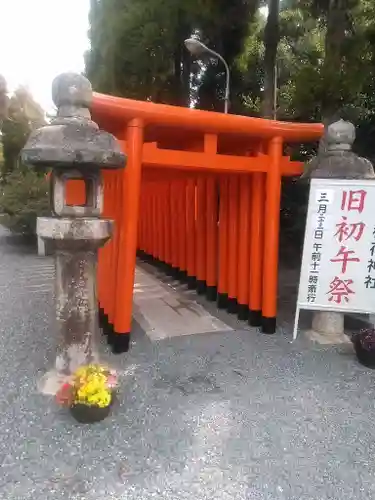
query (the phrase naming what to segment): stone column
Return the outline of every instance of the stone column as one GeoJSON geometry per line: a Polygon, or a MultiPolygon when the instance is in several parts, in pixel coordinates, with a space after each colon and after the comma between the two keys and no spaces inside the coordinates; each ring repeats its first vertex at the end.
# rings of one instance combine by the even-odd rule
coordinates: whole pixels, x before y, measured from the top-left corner
{"type": "Polygon", "coordinates": [[[86,78],[80,75],[68,73],[61,75],[54,80],[52,89],[54,102],[58,110],[56,118],[48,125],[32,133],[22,152],[22,159],[24,163],[35,168],[52,169],[50,179],[51,217],[37,218],[37,236],[54,249],[56,273],[55,282],[56,304],[56,312],[59,336],[58,348],[54,370],[45,377],[41,391],[54,394],[54,382],[60,383],[61,378],[68,377],[81,365],[97,361],[98,355],[99,328],[96,292],[97,251],[112,235],[112,221],[100,218],[103,201],[102,187],[100,170],[125,167],[125,157],[113,135],[98,129],[97,125],[91,120],[89,108],[92,96],[91,84],[86,78]],[[86,199],[83,205],[71,206],[67,205],[65,196],[67,184],[71,180],[80,180],[85,183],[86,199]]]}
{"type": "MultiPolygon", "coordinates": [[[[372,163],[368,160],[359,156],[352,151],[352,146],[355,139],[355,129],[352,123],[343,120],[339,120],[325,127],[325,131],[320,143],[317,156],[308,162],[304,173],[301,178],[352,179],[375,179],[372,163]]],[[[329,343],[338,343],[343,341],[344,335],[344,313],[320,311],[313,314],[312,331],[314,338],[320,338],[322,342],[329,343]]]]}

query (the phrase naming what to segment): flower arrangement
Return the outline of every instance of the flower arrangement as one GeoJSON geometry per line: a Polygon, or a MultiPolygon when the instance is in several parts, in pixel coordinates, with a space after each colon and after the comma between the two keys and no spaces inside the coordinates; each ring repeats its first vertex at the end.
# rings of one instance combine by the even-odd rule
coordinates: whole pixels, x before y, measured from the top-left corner
{"type": "Polygon", "coordinates": [[[373,328],[370,328],[366,329],[362,329],[360,332],[353,334],[353,340],[355,340],[358,338],[362,346],[363,347],[367,350],[374,350],[375,348],[375,329],[373,328]]]}
{"type": "MultiPolygon", "coordinates": [[[[87,414],[90,409],[97,412],[99,416],[105,412],[98,412],[97,409],[106,410],[106,417],[113,399],[114,390],[117,385],[117,377],[116,372],[97,364],[90,364],[78,368],[72,377],[70,382],[64,383],[56,394],[56,400],[62,406],[70,408],[75,416],[77,409],[87,414]]],[[[94,419],[96,422],[99,418],[94,419]]]]}
{"type": "Polygon", "coordinates": [[[364,329],[357,333],[353,334],[352,339],[357,357],[360,363],[367,367],[371,368],[375,368],[375,328],[367,328],[369,329],[364,329]]]}

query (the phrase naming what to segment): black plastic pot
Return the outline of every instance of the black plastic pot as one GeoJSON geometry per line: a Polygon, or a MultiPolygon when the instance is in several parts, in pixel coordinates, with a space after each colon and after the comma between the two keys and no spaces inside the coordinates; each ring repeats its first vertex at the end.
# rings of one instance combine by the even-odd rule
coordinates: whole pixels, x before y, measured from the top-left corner
{"type": "Polygon", "coordinates": [[[111,407],[111,404],[107,406],[102,408],[97,406],[90,406],[78,403],[74,405],[69,409],[74,419],[78,422],[83,424],[87,424],[99,422],[105,419],[109,415],[111,407]]]}
{"type": "Polygon", "coordinates": [[[366,341],[368,337],[368,333],[364,332],[356,335],[353,339],[353,343],[354,347],[357,357],[358,361],[363,365],[369,368],[375,369],[375,349],[373,345],[369,345],[366,341]]]}

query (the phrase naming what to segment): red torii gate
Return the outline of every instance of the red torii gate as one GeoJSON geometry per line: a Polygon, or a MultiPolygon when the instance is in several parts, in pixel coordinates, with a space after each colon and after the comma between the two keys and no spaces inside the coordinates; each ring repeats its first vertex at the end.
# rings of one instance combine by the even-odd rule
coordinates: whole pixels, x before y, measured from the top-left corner
{"type": "MultiPolygon", "coordinates": [[[[114,134],[122,143],[128,158],[126,169],[116,172],[104,172],[104,215],[115,220],[115,237],[99,252],[98,293],[101,312],[107,319],[107,332],[115,353],[128,350],[131,327],[134,276],[137,250],[178,278],[185,281],[212,300],[218,296],[218,305],[238,314],[240,319],[248,319],[251,326],[261,326],[264,333],[274,333],[276,325],[281,176],[301,175],[303,165],[283,155],[283,143],[319,140],[323,130],[322,124],[291,123],[234,115],[230,115],[126,99],[94,93],[92,108],[93,119],[104,129],[114,134]]],[[[77,203],[77,188],[69,190],[77,203]]]]}

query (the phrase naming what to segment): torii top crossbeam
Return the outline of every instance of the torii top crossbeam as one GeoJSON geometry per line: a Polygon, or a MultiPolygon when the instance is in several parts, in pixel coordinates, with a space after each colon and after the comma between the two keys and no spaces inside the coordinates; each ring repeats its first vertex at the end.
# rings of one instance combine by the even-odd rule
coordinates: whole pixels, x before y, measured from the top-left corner
{"type": "Polygon", "coordinates": [[[286,142],[315,141],[319,139],[322,134],[323,128],[322,124],[314,123],[306,123],[286,122],[259,118],[205,111],[162,104],[134,100],[106,95],[98,93],[94,93],[92,109],[94,118],[98,123],[114,129],[135,118],[142,119],[147,126],[153,131],[158,127],[198,131],[206,133],[237,135],[263,139],[279,136],[286,142]]]}

